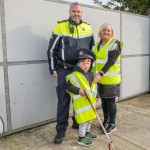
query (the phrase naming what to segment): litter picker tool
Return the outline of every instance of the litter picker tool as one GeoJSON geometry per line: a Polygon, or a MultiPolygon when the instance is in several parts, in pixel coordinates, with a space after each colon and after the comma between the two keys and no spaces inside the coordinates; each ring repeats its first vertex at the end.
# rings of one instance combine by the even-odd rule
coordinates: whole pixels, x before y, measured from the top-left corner
{"type": "Polygon", "coordinates": [[[87,98],[93,110],[94,111],[99,122],[101,127],[102,127],[103,130],[105,135],[106,135],[109,142],[108,148],[110,149],[108,150],[115,150],[111,140],[110,139],[101,121],[97,113],[90,100],[88,96],[85,91],[84,91],[87,98]]]}

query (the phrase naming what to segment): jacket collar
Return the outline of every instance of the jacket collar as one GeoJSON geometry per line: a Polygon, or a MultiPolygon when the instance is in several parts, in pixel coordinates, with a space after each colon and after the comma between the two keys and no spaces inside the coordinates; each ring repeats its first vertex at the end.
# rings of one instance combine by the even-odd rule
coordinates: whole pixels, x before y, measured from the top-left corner
{"type": "Polygon", "coordinates": [[[79,23],[74,22],[71,18],[70,16],[69,18],[69,23],[74,25],[78,25],[82,24],[82,20],[81,19],[79,23]]]}
{"type": "Polygon", "coordinates": [[[81,73],[86,76],[90,71],[90,69],[87,74],[77,65],[75,65],[73,69],[73,71],[77,71],[81,73]]]}

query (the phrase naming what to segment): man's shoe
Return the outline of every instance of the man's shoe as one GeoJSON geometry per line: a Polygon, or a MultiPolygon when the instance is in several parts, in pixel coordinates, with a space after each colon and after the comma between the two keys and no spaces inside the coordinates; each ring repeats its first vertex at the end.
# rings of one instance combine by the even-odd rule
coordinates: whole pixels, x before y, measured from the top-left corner
{"type": "Polygon", "coordinates": [[[107,134],[110,134],[114,131],[116,131],[116,125],[114,124],[108,124],[108,125],[105,130],[107,134]]]}
{"type": "Polygon", "coordinates": [[[61,144],[63,140],[64,136],[65,138],[65,133],[61,134],[58,134],[56,135],[54,140],[54,144],[61,144]]]}
{"type": "Polygon", "coordinates": [[[77,124],[72,124],[72,128],[75,129],[79,129],[79,125],[77,124]]]}
{"type": "Polygon", "coordinates": [[[79,140],[78,138],[77,142],[79,145],[88,146],[92,145],[92,141],[88,139],[85,137],[79,137],[79,140]]]}
{"type": "Polygon", "coordinates": [[[72,118],[73,123],[72,126],[73,129],[79,129],[79,125],[76,120],[74,116],[72,118]]]}
{"type": "Polygon", "coordinates": [[[98,136],[90,132],[87,132],[85,135],[86,138],[92,140],[96,139],[97,137],[98,136]]]}

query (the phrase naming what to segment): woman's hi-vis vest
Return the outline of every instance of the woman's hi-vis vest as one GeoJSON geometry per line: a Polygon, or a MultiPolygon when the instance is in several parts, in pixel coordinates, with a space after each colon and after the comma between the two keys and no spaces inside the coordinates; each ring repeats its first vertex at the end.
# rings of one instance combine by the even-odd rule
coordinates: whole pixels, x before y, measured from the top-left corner
{"type": "MultiPolygon", "coordinates": [[[[108,60],[108,52],[115,49],[116,45],[114,44],[118,44],[114,42],[118,41],[120,44],[121,49],[123,44],[122,42],[115,39],[110,39],[99,51],[98,49],[98,45],[99,43],[96,44],[93,50],[93,52],[94,52],[96,56],[96,60],[94,64],[93,63],[93,67],[92,70],[94,74],[98,73],[104,66],[108,60]]],[[[119,55],[114,65],[110,67],[110,69],[100,78],[99,83],[102,84],[119,84],[121,82],[120,67],[120,55],[119,55]]]]}
{"type": "MultiPolygon", "coordinates": [[[[90,103],[86,97],[87,96],[76,95],[72,93],[67,91],[70,95],[72,99],[73,107],[75,114],[76,122],[77,120],[78,124],[81,124],[88,121],[92,120],[96,118],[96,115],[92,108],[90,103]]],[[[66,80],[69,80],[73,86],[77,87],[84,90],[86,93],[86,94],[90,100],[94,108],[96,107],[96,103],[97,85],[93,83],[92,83],[91,87],[83,74],[79,72],[76,71],[66,77],[66,80]]]]}

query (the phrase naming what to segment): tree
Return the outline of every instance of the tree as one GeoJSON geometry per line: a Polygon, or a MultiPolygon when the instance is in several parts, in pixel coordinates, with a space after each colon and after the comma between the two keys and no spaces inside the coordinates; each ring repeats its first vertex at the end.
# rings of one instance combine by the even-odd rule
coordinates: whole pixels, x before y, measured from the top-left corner
{"type": "Polygon", "coordinates": [[[94,3],[98,3],[97,4],[102,6],[102,7],[110,9],[123,11],[127,12],[136,13],[134,14],[148,15],[147,13],[149,8],[150,10],[150,0],[113,0],[107,1],[109,2],[105,5],[103,5],[101,1],[97,0],[92,0],[97,2],[94,3]]]}

